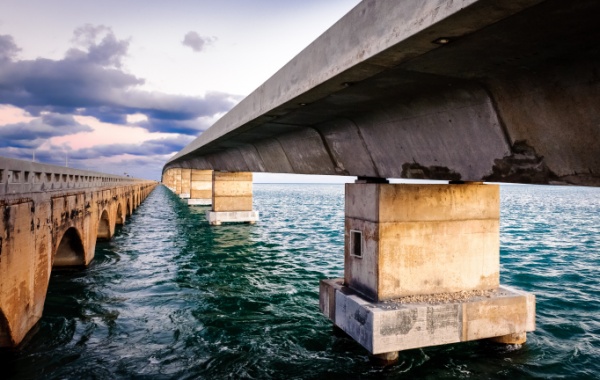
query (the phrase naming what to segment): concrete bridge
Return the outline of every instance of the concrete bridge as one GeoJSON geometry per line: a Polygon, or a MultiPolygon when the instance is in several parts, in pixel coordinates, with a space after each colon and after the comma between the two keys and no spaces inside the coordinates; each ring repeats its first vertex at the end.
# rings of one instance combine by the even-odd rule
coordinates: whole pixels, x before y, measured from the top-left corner
{"type": "Polygon", "coordinates": [[[86,267],[93,258],[97,239],[109,239],[113,236],[116,224],[124,224],[127,218],[156,186],[156,182],[5,158],[0,157],[0,347],[12,347],[20,343],[28,332],[41,317],[52,270],[65,267],[86,267]]]}
{"type": "Polygon", "coordinates": [[[321,309],[327,317],[381,360],[395,360],[398,350],[486,338],[506,343],[525,343],[525,332],[535,329],[535,296],[499,285],[499,189],[482,182],[600,185],[600,31],[597,20],[600,2],[593,0],[457,0],[402,1],[364,0],[216,123],[165,164],[162,182],[191,203],[213,203],[206,216],[213,225],[231,221],[257,221],[251,205],[251,172],[345,175],[358,176],[357,183],[346,185],[345,278],[321,282],[321,309]],[[446,185],[390,185],[388,178],[438,179],[451,181],[446,185]]]}

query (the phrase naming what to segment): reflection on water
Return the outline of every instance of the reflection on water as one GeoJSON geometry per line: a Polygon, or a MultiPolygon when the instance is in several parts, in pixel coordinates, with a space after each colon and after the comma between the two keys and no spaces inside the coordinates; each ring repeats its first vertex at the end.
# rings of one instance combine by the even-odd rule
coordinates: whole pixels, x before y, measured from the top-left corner
{"type": "Polygon", "coordinates": [[[364,350],[351,339],[334,335],[329,321],[318,311],[318,280],[343,275],[343,185],[255,185],[255,208],[261,212],[261,221],[255,225],[238,224],[209,227],[204,218],[206,207],[190,207],[163,187],[156,189],[109,242],[98,243],[95,260],[87,270],[53,273],[43,318],[36,331],[20,349],[0,352],[0,366],[3,378],[36,379],[90,378],[107,379],[136,377],[165,379],[226,378],[322,378],[333,379],[362,378],[597,378],[600,371],[600,284],[596,274],[600,268],[600,191],[596,189],[513,186],[502,187],[501,281],[537,294],[537,330],[523,347],[500,347],[479,342],[403,351],[397,365],[384,369],[372,367],[364,350]]]}

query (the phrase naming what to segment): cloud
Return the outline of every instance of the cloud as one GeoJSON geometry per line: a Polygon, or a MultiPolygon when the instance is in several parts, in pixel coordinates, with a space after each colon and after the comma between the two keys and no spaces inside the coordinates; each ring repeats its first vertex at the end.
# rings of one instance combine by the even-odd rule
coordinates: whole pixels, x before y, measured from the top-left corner
{"type": "Polygon", "coordinates": [[[123,60],[127,55],[129,41],[117,39],[111,29],[105,26],[85,25],[75,30],[72,42],[77,46],[68,50],[63,59],[59,60],[43,59],[12,61],[18,49],[11,36],[1,36],[0,41],[1,56],[6,58],[0,61],[0,104],[9,104],[24,109],[35,117],[45,112],[78,115],[93,116],[103,122],[122,124],[127,124],[127,115],[140,114],[147,116],[148,121],[140,126],[147,127],[149,131],[186,133],[196,135],[200,131],[197,119],[210,118],[228,111],[241,97],[219,92],[211,92],[201,97],[196,97],[145,91],[139,88],[145,80],[122,70],[123,60]]]}
{"type": "Polygon", "coordinates": [[[0,35],[0,63],[3,62],[10,61],[15,58],[17,54],[21,49],[16,45],[12,36],[8,35],[0,35]]]}
{"type": "Polygon", "coordinates": [[[196,31],[189,31],[184,37],[182,44],[189,47],[196,52],[200,52],[204,50],[207,45],[210,45],[216,41],[216,37],[212,37],[200,36],[196,31]]]}
{"type": "Polygon", "coordinates": [[[179,136],[148,140],[139,144],[105,144],[87,148],[73,149],[66,145],[52,145],[40,147],[36,146],[17,145],[7,146],[0,144],[0,156],[9,157],[31,161],[34,148],[37,162],[63,166],[68,161],[70,167],[105,172],[122,175],[124,172],[142,178],[159,178],[160,170],[169,156],[178,151],[194,139],[192,136],[179,135],[179,136]]]}
{"type": "Polygon", "coordinates": [[[167,155],[177,152],[194,139],[190,136],[180,135],[176,137],[148,140],[139,144],[121,144],[99,145],[93,147],[74,150],[69,153],[69,157],[73,159],[93,159],[109,157],[120,155],[128,155],[144,157],[146,156],[167,155]]]}
{"type": "Polygon", "coordinates": [[[73,48],[67,51],[66,56],[67,59],[104,66],[110,66],[120,68],[122,65],[122,60],[127,54],[129,44],[129,40],[118,40],[111,29],[103,25],[96,26],[87,24],[74,30],[74,35],[72,42],[83,49],[73,48]]]}
{"type": "Polygon", "coordinates": [[[71,115],[49,114],[44,114],[40,117],[27,122],[22,122],[0,126],[0,147],[30,148],[37,148],[50,138],[60,136],[64,136],[82,132],[91,132],[93,129],[88,126],[78,123],[71,115]]]}

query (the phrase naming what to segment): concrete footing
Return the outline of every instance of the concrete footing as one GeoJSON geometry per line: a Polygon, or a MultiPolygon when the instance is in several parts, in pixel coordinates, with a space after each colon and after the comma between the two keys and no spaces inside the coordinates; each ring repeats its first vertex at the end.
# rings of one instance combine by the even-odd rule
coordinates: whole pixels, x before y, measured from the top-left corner
{"type": "Polygon", "coordinates": [[[187,204],[191,206],[192,205],[206,206],[210,206],[212,203],[212,198],[199,198],[193,199],[195,198],[190,198],[187,200],[187,204]]]}
{"type": "Polygon", "coordinates": [[[523,344],[525,343],[527,339],[525,331],[520,333],[514,333],[502,336],[495,337],[490,339],[490,341],[495,343],[507,345],[505,344],[523,344]]]}
{"type": "Polygon", "coordinates": [[[189,199],[190,197],[190,193],[182,193],[178,195],[180,196],[179,197],[182,199],[189,199]]]}
{"type": "Polygon", "coordinates": [[[499,337],[497,341],[506,344],[525,343],[525,332],[535,330],[535,295],[504,286],[490,291],[475,292],[471,297],[462,293],[446,295],[442,294],[420,297],[426,301],[417,302],[418,297],[406,297],[395,300],[379,301],[371,301],[344,285],[341,279],[322,280],[320,286],[320,310],[341,329],[374,355],[386,354],[378,358],[393,362],[394,353],[410,349],[499,337]]]}
{"type": "Polygon", "coordinates": [[[259,215],[258,211],[222,211],[224,212],[206,211],[206,217],[210,225],[220,225],[223,223],[248,223],[252,224],[256,223],[259,219],[259,215]]]}
{"type": "Polygon", "coordinates": [[[399,355],[400,354],[396,351],[394,352],[390,352],[381,354],[371,355],[370,359],[372,363],[376,365],[377,366],[386,366],[394,364],[398,361],[399,355]]]}

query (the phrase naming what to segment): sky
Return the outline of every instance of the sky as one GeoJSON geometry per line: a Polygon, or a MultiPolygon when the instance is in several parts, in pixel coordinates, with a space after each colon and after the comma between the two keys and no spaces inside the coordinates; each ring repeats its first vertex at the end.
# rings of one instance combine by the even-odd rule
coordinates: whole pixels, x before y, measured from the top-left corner
{"type": "MultiPolygon", "coordinates": [[[[0,156],[15,158],[142,178],[159,179],[166,161],[210,126],[355,6],[359,0],[179,0],[175,1],[157,0],[1,0],[0,5],[0,156]]],[[[299,177],[257,174],[259,182],[288,182],[298,178],[303,182],[324,182],[326,177],[299,177]]]]}

